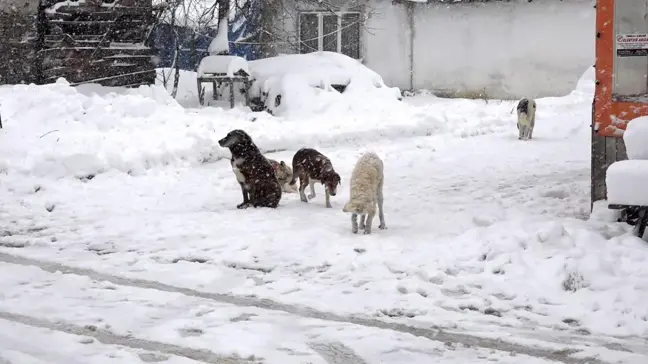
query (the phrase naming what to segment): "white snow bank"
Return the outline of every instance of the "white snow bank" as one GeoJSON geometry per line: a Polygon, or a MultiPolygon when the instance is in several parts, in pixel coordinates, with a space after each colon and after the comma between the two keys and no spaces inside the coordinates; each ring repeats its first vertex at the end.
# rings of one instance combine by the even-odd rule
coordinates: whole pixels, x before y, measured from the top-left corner
{"type": "Polygon", "coordinates": [[[218,73],[225,74],[229,77],[233,77],[237,72],[242,71],[249,75],[250,73],[248,66],[248,63],[244,58],[236,56],[216,55],[211,55],[202,59],[198,68],[198,76],[202,77],[208,74],[216,74],[218,73]]]}
{"type": "Polygon", "coordinates": [[[358,110],[368,110],[398,103],[401,97],[399,88],[386,86],[382,77],[353,58],[334,52],[314,52],[306,54],[292,54],[251,61],[250,66],[255,81],[250,91],[251,97],[261,97],[267,109],[275,115],[292,116],[306,116],[318,113],[336,111],[347,112],[351,109],[358,110]],[[333,85],[346,87],[343,94],[334,89],[333,85]]]}
{"type": "Polygon", "coordinates": [[[0,86],[0,98],[4,128],[0,133],[0,170],[53,177],[73,176],[82,177],[113,170],[136,174],[156,166],[173,165],[194,165],[229,156],[229,151],[218,146],[217,141],[232,129],[243,128],[251,135],[262,150],[288,149],[295,150],[303,146],[362,145],[372,141],[446,133],[461,135],[472,135],[488,133],[505,128],[512,120],[508,105],[491,105],[486,108],[471,101],[459,102],[463,106],[448,108],[443,103],[419,109],[400,102],[398,107],[385,107],[365,113],[323,114],[315,116],[306,122],[302,119],[292,120],[274,117],[264,112],[250,113],[240,109],[226,111],[220,108],[184,109],[160,86],[128,89],[103,88],[99,86],[75,88],[62,80],[54,84],[40,86],[30,85],[0,86]],[[475,110],[487,111],[482,115],[474,117],[475,110]]]}
{"type": "Polygon", "coordinates": [[[637,159],[648,160],[648,116],[643,116],[634,119],[629,122],[623,135],[623,139],[626,147],[627,154],[629,159],[637,159]]]}
{"type": "Polygon", "coordinates": [[[648,206],[648,160],[626,160],[613,163],[608,167],[606,176],[607,198],[609,204],[634,205],[648,206]]]}
{"type": "Polygon", "coordinates": [[[582,105],[581,102],[589,102],[591,111],[591,104],[594,96],[595,86],[595,67],[588,67],[579,79],[575,88],[568,94],[562,97],[548,97],[536,99],[538,105],[536,118],[541,117],[547,108],[547,104],[551,104],[552,106],[563,105],[569,108],[575,108],[582,109],[582,105]]]}

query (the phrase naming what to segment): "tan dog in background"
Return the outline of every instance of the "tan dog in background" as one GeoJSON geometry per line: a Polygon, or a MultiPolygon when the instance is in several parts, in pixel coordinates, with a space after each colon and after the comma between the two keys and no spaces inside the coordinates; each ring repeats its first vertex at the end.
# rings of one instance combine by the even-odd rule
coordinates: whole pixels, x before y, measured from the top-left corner
{"type": "Polygon", "coordinates": [[[275,171],[278,180],[282,188],[283,192],[290,193],[296,193],[298,190],[296,186],[292,186],[289,184],[291,181],[293,176],[293,172],[291,168],[283,161],[278,162],[272,159],[266,158],[272,165],[275,171]]]}

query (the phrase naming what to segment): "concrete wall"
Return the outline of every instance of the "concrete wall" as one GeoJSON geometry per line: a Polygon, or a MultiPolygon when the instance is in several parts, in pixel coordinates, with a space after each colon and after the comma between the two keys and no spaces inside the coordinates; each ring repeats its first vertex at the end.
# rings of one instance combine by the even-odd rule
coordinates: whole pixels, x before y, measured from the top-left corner
{"type": "MultiPolygon", "coordinates": [[[[491,98],[507,98],[557,96],[569,93],[575,86],[582,73],[594,63],[595,27],[595,11],[592,0],[521,0],[444,4],[433,1],[426,3],[406,1],[395,3],[390,0],[345,1],[335,0],[342,7],[352,3],[362,7],[367,15],[361,49],[364,64],[382,75],[387,84],[405,89],[427,89],[448,94],[471,95],[482,93],[491,98]]],[[[283,38],[292,40],[282,45],[275,43],[275,52],[295,52],[297,21],[297,13],[300,8],[314,9],[312,2],[284,0],[281,11],[275,12],[273,23],[276,28],[285,31],[283,38]]]]}

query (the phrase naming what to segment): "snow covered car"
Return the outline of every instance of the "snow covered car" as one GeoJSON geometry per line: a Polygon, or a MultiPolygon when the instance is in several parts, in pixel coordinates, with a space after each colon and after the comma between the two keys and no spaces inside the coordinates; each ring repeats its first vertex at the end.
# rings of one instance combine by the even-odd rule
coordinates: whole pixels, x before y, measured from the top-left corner
{"type": "Polygon", "coordinates": [[[358,61],[340,53],[321,51],[305,54],[282,55],[248,62],[250,71],[254,80],[250,92],[253,109],[257,111],[265,110],[274,115],[301,114],[319,113],[336,107],[347,108],[359,103],[381,102],[386,99],[399,102],[402,98],[399,88],[386,86],[381,76],[358,61]]]}

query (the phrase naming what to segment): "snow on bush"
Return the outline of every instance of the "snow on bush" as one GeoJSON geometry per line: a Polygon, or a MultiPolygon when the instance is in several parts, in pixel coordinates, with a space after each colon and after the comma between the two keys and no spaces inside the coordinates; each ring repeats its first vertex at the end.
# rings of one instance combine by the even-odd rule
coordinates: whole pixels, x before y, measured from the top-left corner
{"type": "Polygon", "coordinates": [[[629,159],[637,159],[648,160],[648,116],[644,116],[633,119],[629,122],[623,135],[623,139],[626,147],[627,153],[629,159]]]}
{"type": "Polygon", "coordinates": [[[386,86],[381,76],[363,65],[358,61],[340,53],[320,51],[306,54],[297,54],[283,55],[248,62],[255,81],[250,91],[252,97],[261,97],[267,109],[276,115],[299,117],[326,112],[347,112],[351,110],[365,110],[380,109],[386,105],[392,105],[400,101],[400,89],[386,86]],[[344,92],[337,91],[333,86],[343,86],[344,92]]]}

